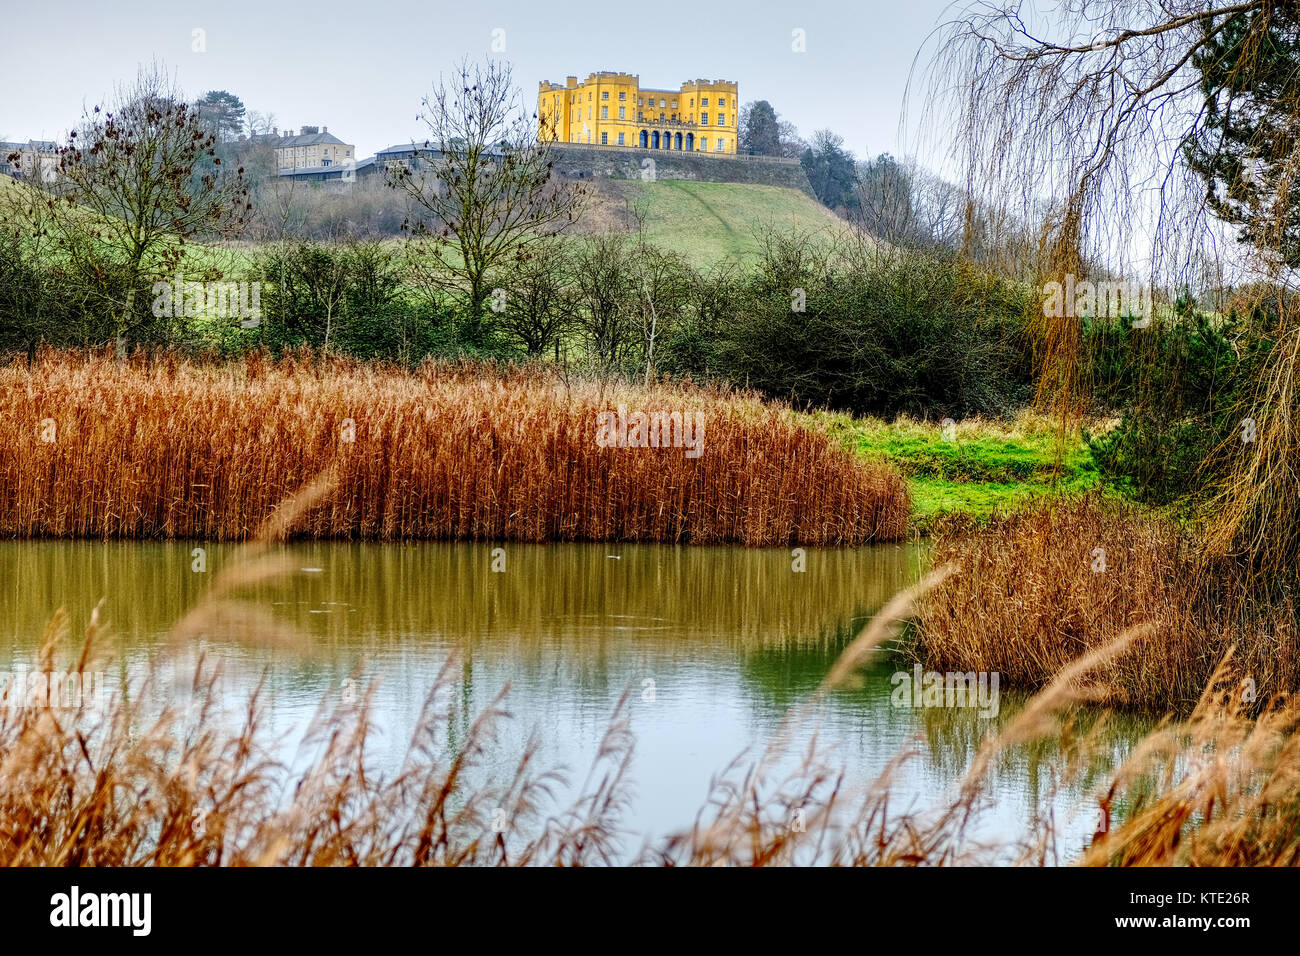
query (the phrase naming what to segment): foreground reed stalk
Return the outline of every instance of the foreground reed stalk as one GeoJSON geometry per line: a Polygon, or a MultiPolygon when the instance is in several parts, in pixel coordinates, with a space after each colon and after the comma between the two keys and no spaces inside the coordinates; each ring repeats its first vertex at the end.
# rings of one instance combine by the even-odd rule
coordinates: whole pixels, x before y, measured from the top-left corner
{"type": "Polygon", "coordinates": [[[252,358],[228,365],[46,353],[29,368],[18,362],[0,370],[0,536],[246,540],[278,505],[308,479],[332,469],[338,489],[296,524],[300,536],[380,540],[422,539],[647,541],[705,543],[847,545],[902,538],[910,505],[905,484],[889,466],[862,462],[817,432],[801,426],[789,411],[745,395],[691,387],[605,388],[591,382],[571,386],[544,372],[428,366],[413,374],[342,360],[252,358]],[[697,458],[682,447],[601,447],[596,416],[622,405],[631,410],[699,415],[703,441],[697,458]]]}

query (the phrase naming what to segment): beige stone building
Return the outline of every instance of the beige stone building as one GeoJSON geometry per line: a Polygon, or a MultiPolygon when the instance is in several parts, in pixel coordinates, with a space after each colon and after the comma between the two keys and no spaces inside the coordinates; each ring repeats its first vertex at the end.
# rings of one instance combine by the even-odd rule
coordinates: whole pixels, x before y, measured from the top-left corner
{"type": "Polygon", "coordinates": [[[355,146],[344,142],[328,132],[328,127],[303,126],[297,135],[286,129],[274,143],[278,169],[282,171],[306,168],[319,168],[355,163],[355,146]]]}
{"type": "Polygon", "coordinates": [[[24,143],[14,142],[0,142],[0,173],[20,178],[29,178],[38,174],[43,181],[48,182],[52,181],[57,177],[59,161],[57,144],[51,141],[30,140],[24,143]]]}

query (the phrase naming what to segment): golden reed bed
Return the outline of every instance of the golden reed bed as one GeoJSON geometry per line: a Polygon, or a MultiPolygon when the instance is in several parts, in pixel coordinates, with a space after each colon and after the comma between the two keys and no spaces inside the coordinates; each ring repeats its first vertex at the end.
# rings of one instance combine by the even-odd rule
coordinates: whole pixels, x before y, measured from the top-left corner
{"type": "Polygon", "coordinates": [[[224,365],[197,364],[173,357],[119,361],[111,356],[46,352],[30,368],[22,361],[0,368],[0,534],[16,537],[247,539],[302,484],[329,471],[337,489],[299,522],[295,535],[358,539],[623,540],[705,543],[845,545],[902,538],[910,505],[903,479],[886,466],[860,462],[825,436],[801,426],[787,409],[765,405],[752,397],[691,387],[628,388],[566,383],[544,373],[430,365],[413,374],[341,360],[251,358],[224,365]],[[597,418],[621,407],[632,413],[674,413],[701,426],[678,436],[675,419],[661,447],[611,447],[610,420],[597,418]]]}
{"type": "Polygon", "coordinates": [[[1136,507],[1094,495],[1044,502],[1009,515],[996,516],[985,528],[956,529],[935,539],[932,560],[957,571],[921,602],[916,633],[918,656],[933,668],[999,672],[1011,686],[1043,687],[1074,658],[1114,642],[1122,633],[1140,626],[1150,630],[1096,679],[1091,691],[1110,704],[1160,713],[1192,711],[1218,668],[1243,690],[1241,703],[1254,712],[1278,696],[1300,690],[1300,658],[1294,598],[1286,587],[1262,587],[1230,560],[1208,559],[1174,523],[1136,507]]]}

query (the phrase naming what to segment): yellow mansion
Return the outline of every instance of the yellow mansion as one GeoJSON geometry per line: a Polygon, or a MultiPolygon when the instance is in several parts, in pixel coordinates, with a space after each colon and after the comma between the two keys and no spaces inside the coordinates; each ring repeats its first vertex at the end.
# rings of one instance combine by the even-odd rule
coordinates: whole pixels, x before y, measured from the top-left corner
{"type": "Polygon", "coordinates": [[[539,136],[567,143],[685,151],[718,154],[737,153],[738,87],[735,82],[698,80],[683,83],[678,90],[640,88],[638,75],[598,71],[581,83],[570,75],[563,86],[544,81],[539,84],[538,110],[539,136]]]}

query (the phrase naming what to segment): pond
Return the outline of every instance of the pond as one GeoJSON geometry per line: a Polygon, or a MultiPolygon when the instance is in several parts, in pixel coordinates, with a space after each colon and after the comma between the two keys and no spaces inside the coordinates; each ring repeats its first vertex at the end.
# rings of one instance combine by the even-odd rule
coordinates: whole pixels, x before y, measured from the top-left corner
{"type": "MultiPolygon", "coordinates": [[[[625,819],[629,844],[689,827],[708,797],[710,781],[739,756],[751,763],[782,733],[792,762],[805,752],[814,729],[821,752],[855,786],[867,784],[901,752],[912,753],[895,782],[901,808],[928,806],[959,782],[984,734],[1009,719],[1024,697],[1001,685],[995,707],[899,707],[899,687],[912,684],[912,666],[896,654],[880,651],[856,687],[812,701],[816,690],[840,652],[887,598],[916,581],[924,568],[924,546],[892,545],[853,549],[768,550],[615,544],[414,543],[399,546],[312,541],[281,546],[296,570],[285,579],[246,591],[243,598],[301,632],[303,641],[237,640],[215,623],[201,636],[202,653],[222,666],[222,694],[238,703],[264,679],[266,703],[289,765],[303,759],[295,743],[323,696],[356,687],[373,693],[378,736],[372,751],[381,771],[397,769],[433,683],[451,656],[458,655],[449,740],[462,739],[473,719],[508,685],[509,714],[490,759],[506,774],[535,731],[542,766],[565,766],[580,785],[622,695],[636,743],[631,770],[635,797],[625,819]],[[804,717],[792,725],[784,720],[796,708],[804,717]]],[[[0,542],[0,673],[34,668],[41,636],[57,608],[65,608],[76,636],[101,598],[114,654],[108,686],[162,658],[170,629],[235,553],[234,545],[205,545],[201,572],[191,542],[0,542]]],[[[1049,784],[1050,749],[1033,745],[1004,753],[990,774],[991,837],[1024,832],[1049,784]]],[[[1096,821],[1087,809],[1070,816],[1080,794],[1069,791],[1050,800],[1067,855],[1082,846],[1096,821]]],[[[1118,759],[1148,726],[1140,720],[1109,720],[1106,740],[1118,759]]]]}

